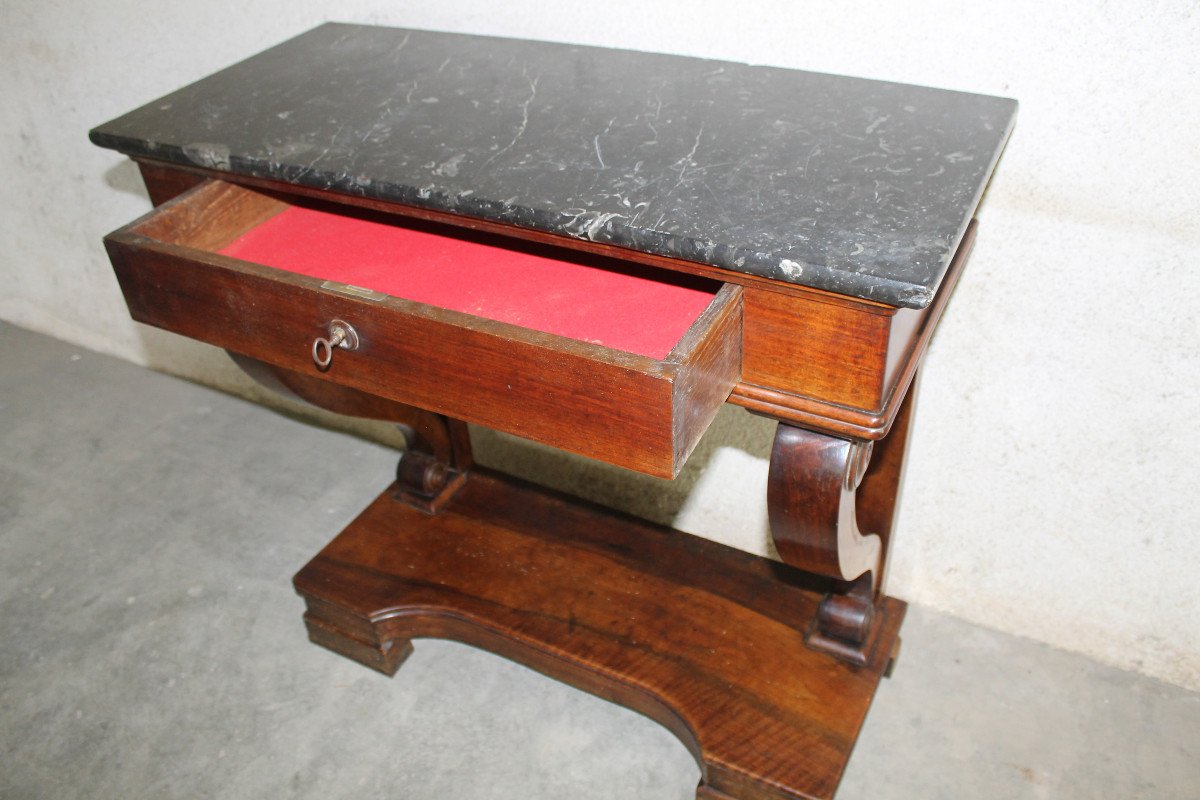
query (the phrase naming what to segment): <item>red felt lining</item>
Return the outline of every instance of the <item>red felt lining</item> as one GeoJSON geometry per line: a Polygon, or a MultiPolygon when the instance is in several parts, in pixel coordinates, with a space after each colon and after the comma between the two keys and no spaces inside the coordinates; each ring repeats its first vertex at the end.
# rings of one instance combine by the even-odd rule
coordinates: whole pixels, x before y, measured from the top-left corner
{"type": "Polygon", "coordinates": [[[436,306],[662,360],[710,303],[719,286],[713,282],[537,244],[530,244],[431,223],[366,214],[356,215],[297,205],[289,208],[247,232],[219,251],[224,255],[325,280],[330,280],[436,306]]]}

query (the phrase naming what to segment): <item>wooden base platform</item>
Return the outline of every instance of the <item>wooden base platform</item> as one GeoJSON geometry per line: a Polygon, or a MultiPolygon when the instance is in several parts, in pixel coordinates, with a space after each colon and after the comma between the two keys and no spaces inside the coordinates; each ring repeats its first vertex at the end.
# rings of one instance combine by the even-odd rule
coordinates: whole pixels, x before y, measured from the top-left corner
{"type": "Polygon", "coordinates": [[[395,499],[396,487],[388,489],[295,577],[295,587],[307,602],[306,622],[313,641],[391,675],[411,651],[410,640],[421,636],[455,639],[501,654],[594,694],[646,714],[674,732],[695,756],[703,773],[698,798],[829,798],[835,791],[879,681],[894,652],[905,603],[888,598],[880,605],[880,634],[865,666],[857,667],[806,647],[803,638],[825,589],[802,571],[576,500],[494,472],[477,469],[439,515],[429,516],[395,499]]]}

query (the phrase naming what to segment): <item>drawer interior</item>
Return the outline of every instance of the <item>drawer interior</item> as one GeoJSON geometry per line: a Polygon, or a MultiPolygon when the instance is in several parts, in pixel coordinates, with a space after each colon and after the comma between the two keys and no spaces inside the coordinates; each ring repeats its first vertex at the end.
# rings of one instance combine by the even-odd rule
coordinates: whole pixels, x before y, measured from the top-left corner
{"type": "Polygon", "coordinates": [[[710,305],[722,285],[717,282],[584,253],[431,222],[297,198],[282,198],[238,187],[237,196],[221,219],[191,219],[189,224],[159,224],[139,232],[155,238],[318,279],[598,345],[659,360],[666,357],[710,305]]]}
{"type": "Polygon", "coordinates": [[[721,284],[542,246],[410,219],[354,213],[315,204],[291,205],[219,250],[224,255],[456,311],[658,359],[665,358],[713,299],[721,284]]]}

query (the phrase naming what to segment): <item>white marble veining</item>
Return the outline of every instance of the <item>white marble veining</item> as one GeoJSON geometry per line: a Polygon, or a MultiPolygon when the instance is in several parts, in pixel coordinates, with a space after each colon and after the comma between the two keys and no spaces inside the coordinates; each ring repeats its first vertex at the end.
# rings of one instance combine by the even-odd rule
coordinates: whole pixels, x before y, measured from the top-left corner
{"type": "Polygon", "coordinates": [[[1012,128],[1016,105],[1013,100],[847,77],[647,53],[366,26],[327,24],[94,129],[92,141],[123,152],[447,211],[698,262],[900,306],[923,307],[931,301],[1012,128]]]}

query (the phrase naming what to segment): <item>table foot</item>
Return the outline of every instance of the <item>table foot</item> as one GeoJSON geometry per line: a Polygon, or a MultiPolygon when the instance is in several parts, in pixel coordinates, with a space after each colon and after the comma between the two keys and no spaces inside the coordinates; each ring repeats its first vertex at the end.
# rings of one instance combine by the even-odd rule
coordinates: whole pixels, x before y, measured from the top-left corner
{"type": "Polygon", "coordinates": [[[305,613],[304,620],[311,641],[389,676],[393,675],[414,650],[411,641],[406,639],[389,639],[382,641],[374,641],[373,630],[364,638],[342,629],[311,613],[305,613]]]}
{"type": "Polygon", "coordinates": [[[393,485],[297,575],[294,583],[307,604],[306,623],[315,642],[389,675],[397,669],[417,637],[451,638],[489,650],[651,717],[672,731],[693,753],[703,774],[697,797],[703,800],[825,798],[832,797],[896,639],[906,605],[889,597],[880,601],[876,625],[880,642],[864,665],[854,665],[808,647],[803,640],[828,586],[790,567],[542,489],[487,470],[476,470],[438,514],[430,515],[401,501],[393,485]]]}
{"type": "Polygon", "coordinates": [[[729,795],[718,791],[702,783],[697,787],[696,796],[696,800],[737,800],[729,795]]]}

